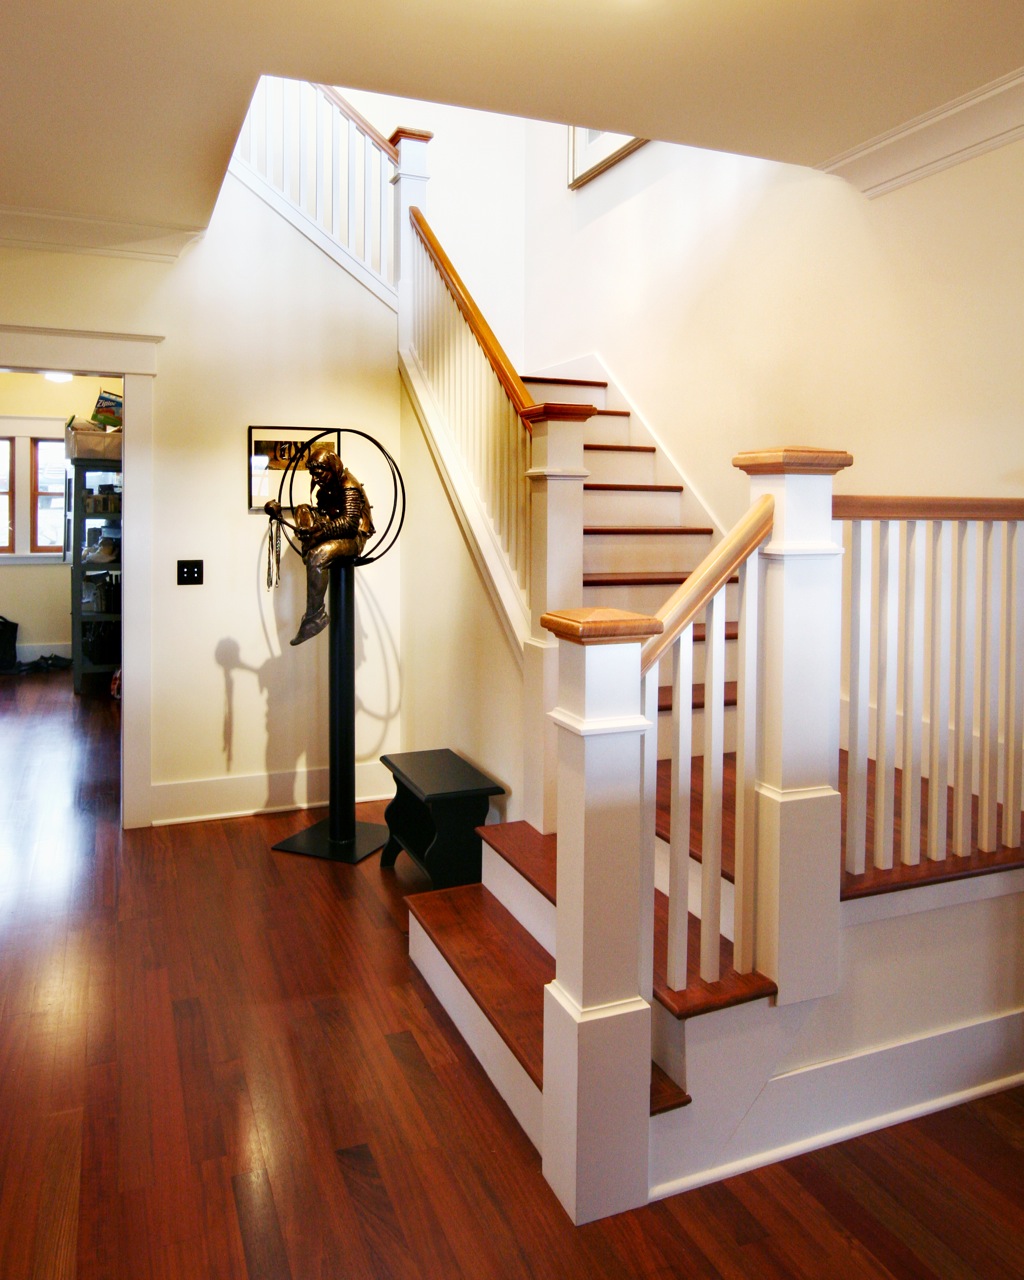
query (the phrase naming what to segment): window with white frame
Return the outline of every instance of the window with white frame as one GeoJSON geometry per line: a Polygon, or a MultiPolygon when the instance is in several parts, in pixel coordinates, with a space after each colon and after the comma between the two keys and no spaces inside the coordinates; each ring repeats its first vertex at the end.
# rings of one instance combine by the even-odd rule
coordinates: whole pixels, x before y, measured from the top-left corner
{"type": "Polygon", "coordinates": [[[63,421],[59,419],[0,417],[0,553],[27,560],[63,558],[66,476],[63,421]]]}

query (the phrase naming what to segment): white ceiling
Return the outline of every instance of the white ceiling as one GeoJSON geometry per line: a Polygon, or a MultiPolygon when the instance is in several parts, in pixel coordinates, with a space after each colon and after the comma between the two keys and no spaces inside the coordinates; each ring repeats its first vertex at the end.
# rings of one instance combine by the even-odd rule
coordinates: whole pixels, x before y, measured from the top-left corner
{"type": "Polygon", "coordinates": [[[206,227],[258,75],[266,72],[811,164],[827,160],[1024,67],[1024,0],[377,0],[371,5],[343,5],[311,0],[173,0],[165,5],[128,0],[79,0],[75,3],[4,0],[0,8],[0,241],[153,247],[206,227]]]}

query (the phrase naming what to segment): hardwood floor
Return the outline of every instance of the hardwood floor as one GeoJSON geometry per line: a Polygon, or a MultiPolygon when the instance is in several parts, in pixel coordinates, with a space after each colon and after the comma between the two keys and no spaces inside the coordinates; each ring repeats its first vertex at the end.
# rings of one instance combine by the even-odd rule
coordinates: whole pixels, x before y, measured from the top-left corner
{"type": "Polygon", "coordinates": [[[117,706],[102,698],[73,698],[67,674],[0,678],[0,1276],[5,1280],[140,1280],[437,1278],[816,1277],[1019,1277],[1024,1275],[1024,1089],[1003,1094],[575,1229],[541,1178],[540,1161],[407,958],[405,895],[426,885],[406,858],[384,873],[374,857],[352,869],[270,851],[271,843],[320,814],[272,816],[121,833],[117,821],[117,706]]]}

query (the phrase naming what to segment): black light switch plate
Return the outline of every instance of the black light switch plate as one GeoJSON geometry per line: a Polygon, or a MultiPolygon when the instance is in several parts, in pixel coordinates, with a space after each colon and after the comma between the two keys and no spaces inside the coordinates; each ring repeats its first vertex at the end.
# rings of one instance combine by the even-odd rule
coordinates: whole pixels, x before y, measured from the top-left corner
{"type": "Polygon", "coordinates": [[[201,585],[203,581],[203,568],[204,562],[200,560],[177,560],[177,585],[201,585]]]}

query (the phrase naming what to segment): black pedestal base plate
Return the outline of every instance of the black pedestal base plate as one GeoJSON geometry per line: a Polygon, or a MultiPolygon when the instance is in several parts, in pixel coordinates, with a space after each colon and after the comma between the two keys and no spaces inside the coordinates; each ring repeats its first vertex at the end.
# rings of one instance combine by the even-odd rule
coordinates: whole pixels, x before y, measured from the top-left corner
{"type": "Polygon", "coordinates": [[[353,864],[358,863],[383,846],[388,838],[387,826],[357,822],[354,839],[346,841],[335,841],[330,838],[329,830],[330,820],[325,819],[274,845],[274,850],[316,857],[328,860],[353,864]]]}

